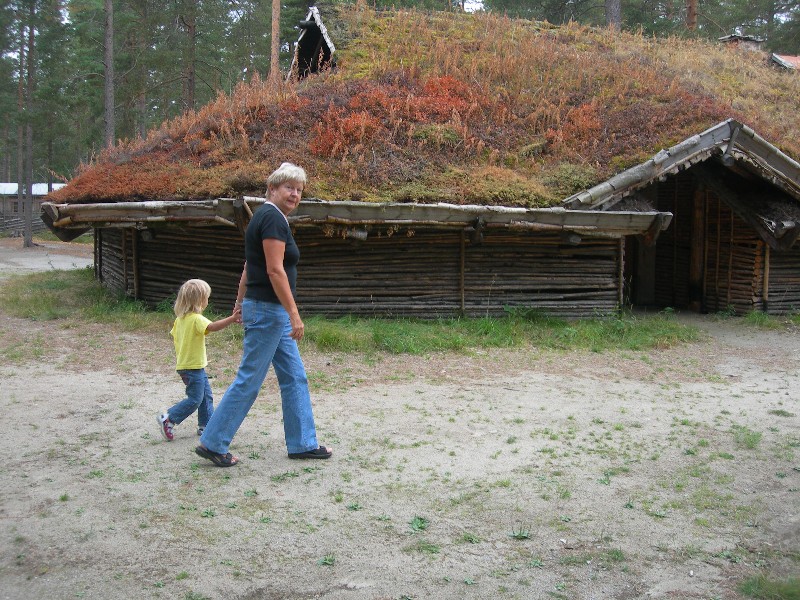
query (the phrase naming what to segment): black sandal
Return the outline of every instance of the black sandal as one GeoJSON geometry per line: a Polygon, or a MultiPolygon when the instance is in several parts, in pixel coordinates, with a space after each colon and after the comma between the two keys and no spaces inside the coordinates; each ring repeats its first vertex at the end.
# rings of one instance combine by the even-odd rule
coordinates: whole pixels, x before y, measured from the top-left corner
{"type": "Polygon", "coordinates": [[[199,456],[210,461],[219,467],[228,467],[237,465],[239,461],[234,459],[231,453],[222,454],[211,451],[201,446],[197,446],[195,449],[195,453],[199,456]]]}
{"type": "Polygon", "coordinates": [[[329,459],[332,455],[332,451],[327,448],[323,446],[319,446],[317,449],[309,451],[298,453],[289,453],[288,456],[291,459],[329,459]]]}

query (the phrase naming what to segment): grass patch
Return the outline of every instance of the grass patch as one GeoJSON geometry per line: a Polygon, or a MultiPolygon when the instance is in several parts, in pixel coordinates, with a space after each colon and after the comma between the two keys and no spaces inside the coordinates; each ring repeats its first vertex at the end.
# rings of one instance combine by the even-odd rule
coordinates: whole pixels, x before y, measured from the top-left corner
{"type": "Polygon", "coordinates": [[[796,578],[791,578],[784,580],[776,580],[770,579],[763,575],[759,575],[747,579],[738,586],[739,591],[747,597],[766,600],[800,600],[800,579],[796,578]]]}
{"type": "Polygon", "coordinates": [[[754,449],[759,445],[763,435],[762,433],[754,431],[745,426],[734,425],[733,428],[734,441],[739,448],[754,449]]]}
{"type": "Polygon", "coordinates": [[[779,319],[760,311],[751,311],[745,315],[744,319],[747,324],[762,329],[771,329],[769,330],[779,329],[784,327],[783,323],[779,319]]]}
{"type": "Polygon", "coordinates": [[[462,318],[431,320],[405,319],[394,320],[345,317],[334,320],[313,316],[306,319],[306,340],[325,351],[380,351],[395,354],[410,354],[421,355],[438,351],[465,352],[477,348],[510,348],[530,345],[551,349],[584,349],[600,352],[607,350],[640,350],[665,347],[698,339],[698,330],[678,323],[666,314],[642,317],[626,314],[614,319],[589,319],[573,321],[551,318],[532,311],[512,310],[504,317],[462,318]]]}
{"type": "Polygon", "coordinates": [[[773,410],[769,410],[768,413],[769,414],[782,417],[792,417],[796,414],[782,409],[775,409],[773,410]]]}
{"type": "Polygon", "coordinates": [[[163,328],[171,318],[162,313],[149,310],[143,303],[112,294],[95,281],[92,268],[67,270],[55,270],[39,273],[10,277],[0,288],[0,303],[5,311],[15,316],[38,321],[65,319],[113,324],[127,331],[146,330],[157,325],[163,328]]]}
{"type": "MultiPolygon", "coordinates": [[[[324,351],[425,355],[432,352],[466,352],[478,348],[504,348],[530,345],[550,349],[584,349],[600,352],[608,350],[641,350],[666,347],[698,339],[698,330],[678,323],[667,313],[644,317],[626,314],[610,319],[589,319],[573,321],[552,318],[533,310],[513,309],[504,317],[462,318],[431,320],[407,319],[377,319],[350,317],[335,319],[313,316],[306,318],[306,342],[324,351]]],[[[58,270],[12,277],[0,287],[0,306],[14,316],[36,320],[65,320],[108,324],[126,331],[163,331],[173,321],[170,302],[163,302],[155,311],[140,302],[112,294],[95,281],[91,268],[75,270],[58,270]]],[[[209,344],[222,344],[241,339],[241,328],[234,327],[210,337],[209,344]]],[[[205,312],[209,318],[217,318],[213,307],[205,312]]]]}

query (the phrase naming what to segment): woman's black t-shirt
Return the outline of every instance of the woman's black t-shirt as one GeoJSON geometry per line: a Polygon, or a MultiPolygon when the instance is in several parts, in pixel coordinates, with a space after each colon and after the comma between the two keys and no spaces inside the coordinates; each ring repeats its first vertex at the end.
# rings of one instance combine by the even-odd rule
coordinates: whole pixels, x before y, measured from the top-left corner
{"type": "Polygon", "coordinates": [[[245,232],[245,256],[247,264],[247,288],[245,296],[252,299],[276,303],[280,303],[267,274],[265,257],[262,242],[266,239],[275,239],[285,242],[285,249],[283,266],[288,278],[292,293],[295,297],[297,270],[300,254],[285,216],[274,204],[266,203],[256,210],[245,232]]]}

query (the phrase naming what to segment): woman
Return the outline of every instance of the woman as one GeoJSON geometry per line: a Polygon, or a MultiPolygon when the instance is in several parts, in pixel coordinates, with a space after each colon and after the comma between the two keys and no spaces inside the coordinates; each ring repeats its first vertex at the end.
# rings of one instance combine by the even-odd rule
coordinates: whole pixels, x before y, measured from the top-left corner
{"type": "Polygon", "coordinates": [[[267,202],[255,212],[245,234],[245,264],[239,284],[236,307],[241,306],[241,316],[244,329],[243,354],[236,378],[224,395],[208,423],[195,450],[198,455],[221,467],[235,466],[240,460],[229,452],[229,445],[256,398],[272,363],[280,386],[285,438],[289,459],[328,459],[332,454],[331,449],[318,445],[306,374],[297,345],[304,335],[304,326],[294,299],[299,251],[286,218],[299,204],[307,177],[303,169],[290,163],[284,163],[267,178],[268,189],[267,202]]]}

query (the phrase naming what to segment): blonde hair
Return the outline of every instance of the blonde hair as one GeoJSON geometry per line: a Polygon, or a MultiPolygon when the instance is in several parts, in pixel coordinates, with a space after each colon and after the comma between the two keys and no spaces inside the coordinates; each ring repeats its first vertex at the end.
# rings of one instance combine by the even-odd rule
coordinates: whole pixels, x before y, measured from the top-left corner
{"type": "Polygon", "coordinates": [[[304,169],[292,163],[284,162],[267,178],[267,184],[269,188],[277,187],[286,182],[296,182],[301,183],[305,186],[307,182],[307,176],[304,169]]]}
{"type": "Polygon", "coordinates": [[[177,317],[182,317],[190,313],[201,313],[206,308],[211,292],[210,286],[206,281],[199,279],[190,279],[183,284],[180,288],[177,295],[174,306],[174,312],[177,317]]]}

